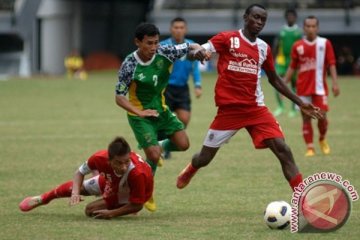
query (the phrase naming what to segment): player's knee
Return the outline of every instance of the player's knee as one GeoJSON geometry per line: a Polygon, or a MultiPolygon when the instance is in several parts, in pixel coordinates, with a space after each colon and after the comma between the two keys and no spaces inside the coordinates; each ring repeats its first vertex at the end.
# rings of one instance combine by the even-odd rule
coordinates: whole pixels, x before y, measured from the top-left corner
{"type": "Polygon", "coordinates": [[[147,153],[146,155],[147,159],[155,163],[157,163],[161,156],[161,151],[154,150],[152,151],[147,153]]]}
{"type": "Polygon", "coordinates": [[[177,146],[180,151],[186,151],[189,147],[190,146],[189,141],[184,141],[184,142],[180,144],[177,146]]]}
{"type": "Polygon", "coordinates": [[[89,205],[86,205],[85,210],[85,215],[89,217],[92,217],[93,215],[93,213],[95,209],[94,208],[91,204],[87,204],[89,205]]]}

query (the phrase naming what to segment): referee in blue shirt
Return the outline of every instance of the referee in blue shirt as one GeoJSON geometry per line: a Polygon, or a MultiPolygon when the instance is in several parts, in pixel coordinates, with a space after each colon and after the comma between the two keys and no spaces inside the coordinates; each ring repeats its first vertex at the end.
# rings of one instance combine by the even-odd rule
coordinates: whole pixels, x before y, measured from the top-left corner
{"type": "MultiPolygon", "coordinates": [[[[174,62],[172,72],[169,78],[169,83],[165,91],[165,96],[166,102],[172,112],[174,112],[181,121],[187,126],[190,120],[191,114],[191,101],[188,82],[190,74],[192,76],[195,88],[194,91],[196,98],[198,98],[202,95],[201,82],[201,76],[199,68],[199,61],[190,61],[186,59],[186,55],[182,58],[174,62]]],[[[185,38],[187,30],[187,25],[186,20],[180,17],[176,17],[171,22],[170,29],[171,37],[160,42],[161,45],[172,45],[184,43],[194,43],[194,41],[185,38]]],[[[170,157],[169,153],[165,153],[165,159],[170,157]]]]}

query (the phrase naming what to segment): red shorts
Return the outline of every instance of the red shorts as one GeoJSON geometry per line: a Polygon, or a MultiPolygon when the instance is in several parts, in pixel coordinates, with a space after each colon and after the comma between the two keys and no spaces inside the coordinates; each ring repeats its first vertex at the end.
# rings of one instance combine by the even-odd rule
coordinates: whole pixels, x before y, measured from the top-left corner
{"type": "Polygon", "coordinates": [[[255,148],[264,148],[268,147],[262,142],[266,139],[277,138],[285,138],[279,124],[270,112],[266,106],[251,106],[241,107],[227,106],[225,107],[219,107],[217,115],[211,125],[204,143],[205,146],[214,147],[219,147],[226,142],[239,130],[245,127],[252,138],[255,148]]]}
{"type": "Polygon", "coordinates": [[[304,101],[302,102],[308,103],[312,103],[315,107],[319,107],[320,109],[321,110],[327,112],[329,110],[328,103],[328,99],[326,95],[312,95],[308,96],[300,96],[300,98],[304,101]]]}

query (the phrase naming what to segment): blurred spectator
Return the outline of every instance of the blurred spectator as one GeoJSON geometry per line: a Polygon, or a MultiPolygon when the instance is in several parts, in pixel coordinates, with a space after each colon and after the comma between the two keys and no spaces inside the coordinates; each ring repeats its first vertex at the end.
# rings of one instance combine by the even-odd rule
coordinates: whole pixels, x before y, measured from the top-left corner
{"type": "Polygon", "coordinates": [[[360,75],[360,57],[358,57],[353,66],[353,73],[356,75],[360,75]]]}
{"type": "Polygon", "coordinates": [[[70,79],[77,78],[81,80],[86,80],[87,78],[87,73],[85,69],[84,68],[84,62],[82,58],[76,50],[73,50],[71,54],[65,58],[64,63],[65,67],[67,71],[67,75],[68,79],[70,79]]]}
{"type": "Polygon", "coordinates": [[[339,75],[349,75],[353,74],[353,71],[354,57],[350,48],[346,46],[342,46],[340,50],[338,56],[337,62],[338,66],[338,71],[339,75]]]}

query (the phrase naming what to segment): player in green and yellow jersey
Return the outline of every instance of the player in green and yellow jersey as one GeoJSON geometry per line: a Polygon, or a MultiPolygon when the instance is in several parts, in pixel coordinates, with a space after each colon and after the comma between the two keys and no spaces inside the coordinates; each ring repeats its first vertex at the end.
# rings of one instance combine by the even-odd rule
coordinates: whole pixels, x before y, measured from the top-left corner
{"type": "MultiPolygon", "coordinates": [[[[183,124],[169,109],[165,103],[164,92],[168,82],[173,62],[187,54],[190,58],[203,61],[209,58],[203,48],[198,44],[193,44],[185,43],[178,45],[159,45],[159,30],[154,24],[144,23],[138,26],[135,32],[135,43],[138,49],[127,56],[122,65],[118,74],[119,80],[116,86],[116,103],[128,112],[128,120],[138,142],[140,147],[144,149],[148,164],[151,166],[154,175],[162,151],[184,151],[188,149],[189,145],[189,140],[184,128],[183,124]],[[168,138],[158,143],[158,133],[165,133],[168,138]]],[[[152,199],[144,206],[151,211],[155,211],[156,206],[152,199]]]]}
{"type": "MultiPolygon", "coordinates": [[[[294,43],[302,37],[302,33],[301,30],[296,23],[297,17],[297,12],[293,9],[288,9],[285,13],[286,25],[282,27],[281,31],[277,37],[274,42],[273,51],[273,55],[276,56],[275,61],[276,72],[282,77],[284,77],[291,60],[291,49],[294,43]]],[[[277,116],[281,115],[284,111],[284,102],[281,95],[276,91],[276,99],[278,104],[278,108],[274,111],[274,115],[277,116]]],[[[289,117],[294,117],[297,112],[296,107],[294,103],[292,103],[291,109],[289,113],[289,117]]],[[[291,82],[291,87],[294,93],[295,92],[296,80],[297,78],[293,78],[291,82]]]]}

